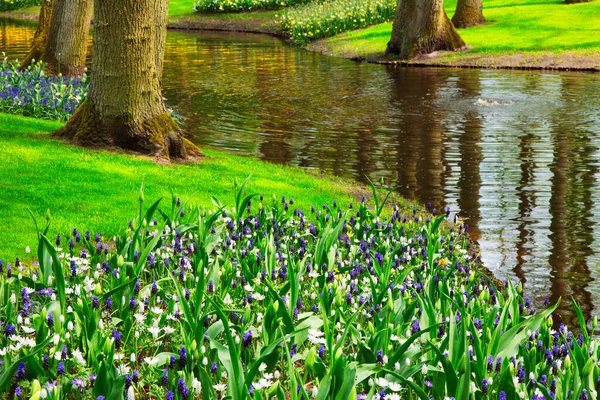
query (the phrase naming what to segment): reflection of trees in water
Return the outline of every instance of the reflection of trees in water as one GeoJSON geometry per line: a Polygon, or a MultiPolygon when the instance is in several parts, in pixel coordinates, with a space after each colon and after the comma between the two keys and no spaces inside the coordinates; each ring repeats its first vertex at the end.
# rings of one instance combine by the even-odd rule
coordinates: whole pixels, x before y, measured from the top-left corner
{"type": "Polygon", "coordinates": [[[516,189],[519,202],[518,209],[518,224],[517,228],[518,234],[518,240],[516,244],[517,254],[517,263],[513,270],[518,278],[524,285],[527,280],[523,267],[531,255],[531,248],[533,237],[533,232],[530,219],[532,211],[535,206],[536,199],[534,190],[529,190],[534,179],[534,169],[533,150],[532,145],[535,139],[535,134],[523,132],[520,137],[519,144],[520,178],[519,183],[516,189]]]}
{"type": "Polygon", "coordinates": [[[396,184],[400,193],[407,198],[431,202],[436,207],[442,207],[444,203],[444,189],[443,185],[444,165],[443,160],[445,153],[443,136],[444,128],[442,122],[443,118],[442,111],[438,108],[433,100],[438,95],[437,91],[445,82],[449,73],[436,70],[423,69],[415,72],[411,69],[388,67],[387,70],[390,81],[390,98],[392,110],[398,110],[398,114],[394,115],[396,134],[395,152],[397,173],[396,184]],[[426,94],[426,102],[421,98],[426,94]]]}
{"type": "MultiPolygon", "coordinates": [[[[461,216],[467,219],[470,234],[473,239],[479,240],[480,236],[479,224],[481,220],[480,205],[480,194],[482,182],[480,170],[483,159],[482,150],[480,143],[482,138],[481,132],[483,123],[483,117],[476,106],[470,105],[457,122],[461,131],[458,138],[459,144],[459,157],[460,176],[458,182],[459,193],[458,202],[461,216]]],[[[470,103],[474,103],[481,95],[481,79],[480,74],[467,73],[460,71],[457,86],[461,91],[461,98],[468,98],[470,103]]]]}
{"type": "Polygon", "coordinates": [[[552,188],[550,203],[551,222],[550,227],[550,238],[552,245],[549,261],[552,270],[551,277],[551,301],[555,302],[562,296],[561,314],[574,318],[568,297],[573,296],[580,305],[586,319],[590,318],[593,307],[593,300],[587,287],[592,279],[587,260],[593,253],[591,245],[594,239],[593,234],[594,225],[592,212],[593,208],[592,189],[595,184],[595,176],[598,172],[597,161],[594,156],[597,147],[593,145],[590,133],[578,127],[578,120],[573,118],[576,111],[570,106],[574,105],[570,100],[573,95],[582,96],[583,85],[575,86],[569,77],[564,77],[562,89],[563,93],[563,107],[557,111],[552,131],[553,151],[554,160],[551,166],[552,176],[551,182],[552,188]]]}

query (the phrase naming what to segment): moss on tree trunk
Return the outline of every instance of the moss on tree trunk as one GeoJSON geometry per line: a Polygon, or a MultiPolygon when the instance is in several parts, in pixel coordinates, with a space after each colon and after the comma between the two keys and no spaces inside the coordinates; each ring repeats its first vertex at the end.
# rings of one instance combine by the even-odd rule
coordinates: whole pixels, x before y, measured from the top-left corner
{"type": "Polygon", "coordinates": [[[161,90],[158,56],[164,54],[164,41],[157,30],[168,9],[158,4],[164,0],[94,0],[94,15],[95,27],[93,47],[93,60],[88,97],[64,127],[57,131],[57,135],[73,139],[79,145],[94,147],[116,147],[168,160],[183,160],[201,156],[200,151],[190,142],[185,139],[180,129],[171,118],[164,105],[161,90]]]}
{"type": "Polygon", "coordinates": [[[483,15],[483,5],[482,0],[458,0],[456,10],[452,20],[452,22],[456,28],[466,28],[484,23],[485,19],[483,15]]]}
{"type": "Polygon", "coordinates": [[[40,60],[44,52],[48,35],[54,2],[54,0],[42,0],[41,5],[37,28],[36,29],[30,50],[21,64],[20,69],[27,68],[34,60],[36,61],[40,60]]]}
{"type": "Polygon", "coordinates": [[[397,54],[403,59],[410,59],[420,54],[425,54],[440,50],[456,50],[464,46],[464,42],[447,16],[443,7],[443,0],[399,0],[398,6],[393,24],[392,34],[386,50],[386,54],[397,54]]]}
{"type": "Polygon", "coordinates": [[[47,73],[54,75],[61,74],[65,76],[79,76],[84,73],[87,47],[87,40],[89,32],[92,10],[93,0],[54,0],[55,2],[43,58],[47,65],[47,73]]]}

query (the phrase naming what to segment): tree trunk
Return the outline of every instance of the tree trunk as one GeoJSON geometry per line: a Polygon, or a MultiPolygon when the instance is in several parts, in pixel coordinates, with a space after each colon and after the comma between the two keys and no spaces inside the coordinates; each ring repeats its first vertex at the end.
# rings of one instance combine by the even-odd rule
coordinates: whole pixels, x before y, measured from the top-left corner
{"type": "Polygon", "coordinates": [[[84,73],[87,48],[87,41],[89,33],[92,10],[93,0],[55,0],[49,32],[43,59],[47,64],[47,72],[52,75],[79,76],[84,73]]]}
{"type": "Polygon", "coordinates": [[[443,0],[399,0],[392,31],[391,39],[387,45],[386,54],[397,54],[403,59],[410,59],[420,54],[425,54],[440,50],[456,50],[466,45],[447,16],[443,7],[443,0]]]}
{"type": "Polygon", "coordinates": [[[167,9],[159,6],[166,0],[94,0],[94,35],[92,69],[88,97],[64,127],[57,131],[57,135],[72,138],[77,144],[93,147],[117,147],[164,159],[183,159],[201,156],[200,151],[190,142],[184,138],[182,132],[166,110],[162,98],[157,59],[159,54],[164,54],[164,42],[160,41],[157,23],[163,19],[167,9]]]}
{"type": "Polygon", "coordinates": [[[456,28],[466,28],[484,23],[485,19],[483,15],[483,5],[482,0],[458,0],[456,10],[452,20],[452,22],[456,28]]]}
{"type": "Polygon", "coordinates": [[[21,64],[19,69],[23,69],[27,67],[33,62],[41,59],[45,49],[54,4],[54,0],[42,0],[41,5],[37,28],[33,39],[31,47],[29,52],[21,64]]]}
{"type": "Polygon", "coordinates": [[[168,18],[168,12],[169,0],[162,1],[155,1],[156,31],[156,69],[159,79],[159,83],[162,80],[163,66],[167,32],[168,18]]]}

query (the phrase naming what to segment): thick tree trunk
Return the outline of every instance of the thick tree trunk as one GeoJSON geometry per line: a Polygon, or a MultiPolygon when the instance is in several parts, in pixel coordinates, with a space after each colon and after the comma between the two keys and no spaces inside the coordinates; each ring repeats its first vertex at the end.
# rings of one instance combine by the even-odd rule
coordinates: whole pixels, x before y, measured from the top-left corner
{"type": "Polygon", "coordinates": [[[421,54],[425,54],[440,50],[455,50],[465,46],[464,42],[447,16],[443,7],[443,0],[399,0],[390,40],[387,46],[386,53],[399,55],[401,59],[409,59],[421,54]]]}
{"type": "Polygon", "coordinates": [[[484,23],[485,19],[483,15],[483,5],[482,0],[458,0],[456,10],[452,20],[452,22],[456,28],[466,28],[484,23]]]}
{"type": "Polygon", "coordinates": [[[87,40],[89,33],[92,10],[93,0],[55,0],[49,32],[43,59],[47,64],[47,72],[52,75],[79,76],[84,73],[87,48],[87,40]]]}
{"type": "Polygon", "coordinates": [[[163,66],[166,42],[168,19],[168,12],[169,0],[165,0],[161,1],[155,1],[156,33],[156,70],[159,78],[159,82],[162,80],[163,66]]]}
{"type": "Polygon", "coordinates": [[[44,52],[48,35],[54,2],[54,0],[42,0],[41,5],[37,28],[33,39],[31,47],[29,52],[21,64],[20,69],[23,69],[27,67],[34,61],[40,60],[44,52]]]}
{"type": "Polygon", "coordinates": [[[92,69],[88,97],[64,127],[58,131],[57,135],[73,138],[75,142],[81,145],[95,147],[117,147],[165,159],[183,159],[201,156],[200,151],[186,139],[166,110],[162,98],[157,61],[158,55],[164,53],[164,45],[157,30],[157,23],[165,17],[158,13],[166,13],[166,8],[158,5],[166,0],[94,0],[94,36],[92,69]]]}

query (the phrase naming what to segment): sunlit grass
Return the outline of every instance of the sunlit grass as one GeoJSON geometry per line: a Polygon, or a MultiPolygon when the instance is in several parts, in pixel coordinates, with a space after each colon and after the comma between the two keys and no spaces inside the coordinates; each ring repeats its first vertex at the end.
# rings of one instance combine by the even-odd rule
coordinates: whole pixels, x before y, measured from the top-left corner
{"type": "MultiPolygon", "coordinates": [[[[458,31],[468,45],[473,46],[472,52],[484,54],[492,54],[508,52],[532,52],[547,51],[558,52],[569,51],[592,52],[600,51],[600,2],[565,5],[563,1],[553,0],[484,0],[484,14],[488,21],[486,25],[458,31]]],[[[352,53],[363,56],[383,52],[391,35],[392,23],[384,23],[362,30],[344,33],[324,41],[337,54],[352,53]]],[[[445,5],[448,15],[453,16],[456,3],[454,0],[449,0],[445,5]]]]}
{"type": "Polygon", "coordinates": [[[181,165],[171,166],[159,165],[145,158],[103,151],[92,151],[68,145],[50,138],[48,134],[62,125],[60,123],[0,114],[0,152],[2,159],[0,166],[0,185],[2,192],[0,199],[0,224],[3,228],[0,238],[0,258],[10,259],[17,255],[23,255],[25,246],[35,246],[35,232],[28,208],[41,219],[49,209],[53,217],[53,230],[66,234],[73,226],[83,226],[91,230],[101,229],[109,235],[117,233],[124,220],[133,217],[130,212],[135,204],[143,180],[148,198],[171,197],[171,189],[186,199],[195,193],[192,203],[211,207],[211,196],[226,199],[231,198],[232,180],[253,174],[253,188],[266,196],[283,193],[300,199],[300,206],[307,208],[312,204],[322,204],[335,198],[339,201],[351,197],[346,190],[348,184],[334,178],[318,179],[313,175],[293,167],[275,165],[243,157],[238,157],[211,150],[204,151],[209,156],[196,165],[181,165]]]}

